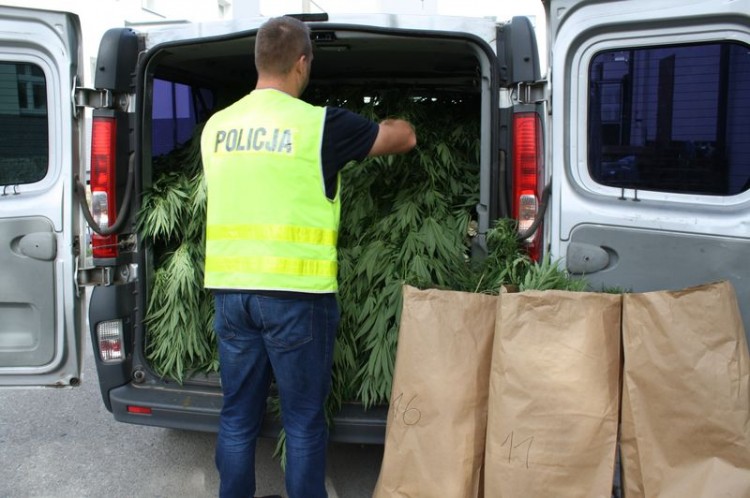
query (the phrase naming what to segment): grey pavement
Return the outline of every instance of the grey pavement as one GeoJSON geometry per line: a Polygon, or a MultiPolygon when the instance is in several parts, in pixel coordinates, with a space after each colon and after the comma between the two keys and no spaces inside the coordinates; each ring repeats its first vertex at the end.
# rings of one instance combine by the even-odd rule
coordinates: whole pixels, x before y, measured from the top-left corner
{"type": "MultiPolygon", "coordinates": [[[[197,498],[217,496],[218,477],[213,460],[216,434],[138,426],[116,422],[101,402],[90,343],[86,345],[82,387],[66,389],[22,389],[0,390],[0,498],[81,498],[90,497],[197,498]]],[[[330,498],[364,498],[372,495],[383,453],[382,446],[332,444],[329,449],[328,482],[330,498]]],[[[278,462],[272,456],[276,441],[265,439],[260,441],[257,453],[257,495],[283,493],[283,475],[278,462]]]]}

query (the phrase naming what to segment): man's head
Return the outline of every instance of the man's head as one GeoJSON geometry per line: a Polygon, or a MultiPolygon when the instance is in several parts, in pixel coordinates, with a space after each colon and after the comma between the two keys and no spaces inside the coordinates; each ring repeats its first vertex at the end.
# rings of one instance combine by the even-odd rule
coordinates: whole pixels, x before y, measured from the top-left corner
{"type": "Polygon", "coordinates": [[[309,27],[302,22],[292,17],[284,16],[270,19],[261,26],[257,34],[255,48],[255,65],[260,79],[272,79],[276,80],[301,79],[299,93],[303,91],[308,81],[312,59],[312,48],[309,27]]]}

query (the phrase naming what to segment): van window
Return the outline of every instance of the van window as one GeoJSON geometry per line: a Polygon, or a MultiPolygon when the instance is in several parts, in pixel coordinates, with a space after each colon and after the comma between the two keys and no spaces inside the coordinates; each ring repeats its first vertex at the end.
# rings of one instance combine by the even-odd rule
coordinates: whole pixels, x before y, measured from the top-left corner
{"type": "Polygon", "coordinates": [[[181,83],[158,79],[154,79],[153,88],[152,117],[152,155],[156,157],[170,152],[190,139],[194,132],[196,124],[205,121],[208,112],[213,106],[212,93],[208,90],[194,87],[181,83]]]}
{"type": "Polygon", "coordinates": [[[45,76],[42,69],[33,63],[0,62],[0,185],[5,186],[38,182],[47,175],[49,150],[48,139],[47,93],[45,76]]]}
{"type": "Polygon", "coordinates": [[[667,192],[727,196],[735,195],[750,189],[750,47],[733,41],[701,44],[640,48],[601,52],[594,56],[589,67],[588,120],[588,155],[590,176],[600,184],[616,187],[667,192]]]}

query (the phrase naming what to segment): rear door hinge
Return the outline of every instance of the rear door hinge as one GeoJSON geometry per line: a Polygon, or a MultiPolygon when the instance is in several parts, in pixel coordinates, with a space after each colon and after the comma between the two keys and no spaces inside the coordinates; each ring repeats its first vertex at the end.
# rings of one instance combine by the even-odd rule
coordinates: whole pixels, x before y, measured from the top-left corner
{"type": "Polygon", "coordinates": [[[516,100],[521,104],[535,104],[547,101],[548,91],[547,81],[543,80],[532,82],[519,82],[516,88],[516,100]]]}
{"type": "Polygon", "coordinates": [[[74,104],[77,109],[84,108],[111,108],[113,105],[113,95],[111,91],[107,89],[100,89],[77,87],[74,92],[74,104]]]}
{"type": "Polygon", "coordinates": [[[127,265],[111,266],[102,266],[83,268],[77,268],[77,286],[107,286],[125,284],[134,281],[137,273],[137,265],[127,265]]]}

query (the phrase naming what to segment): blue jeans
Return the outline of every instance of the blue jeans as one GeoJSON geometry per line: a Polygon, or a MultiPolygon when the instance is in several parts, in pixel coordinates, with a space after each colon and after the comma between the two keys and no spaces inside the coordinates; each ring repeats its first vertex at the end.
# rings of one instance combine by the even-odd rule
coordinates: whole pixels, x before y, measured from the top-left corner
{"type": "Polygon", "coordinates": [[[253,497],[255,490],[255,459],[256,441],[263,421],[272,373],[279,391],[283,424],[286,434],[286,489],[290,498],[327,498],[325,487],[326,454],[328,434],[324,412],[324,402],[330,390],[334,342],[339,319],[339,311],[335,295],[329,294],[306,299],[290,299],[247,293],[216,293],[215,298],[215,328],[218,338],[222,388],[224,399],[216,448],[216,464],[220,474],[220,497],[253,497]]]}

